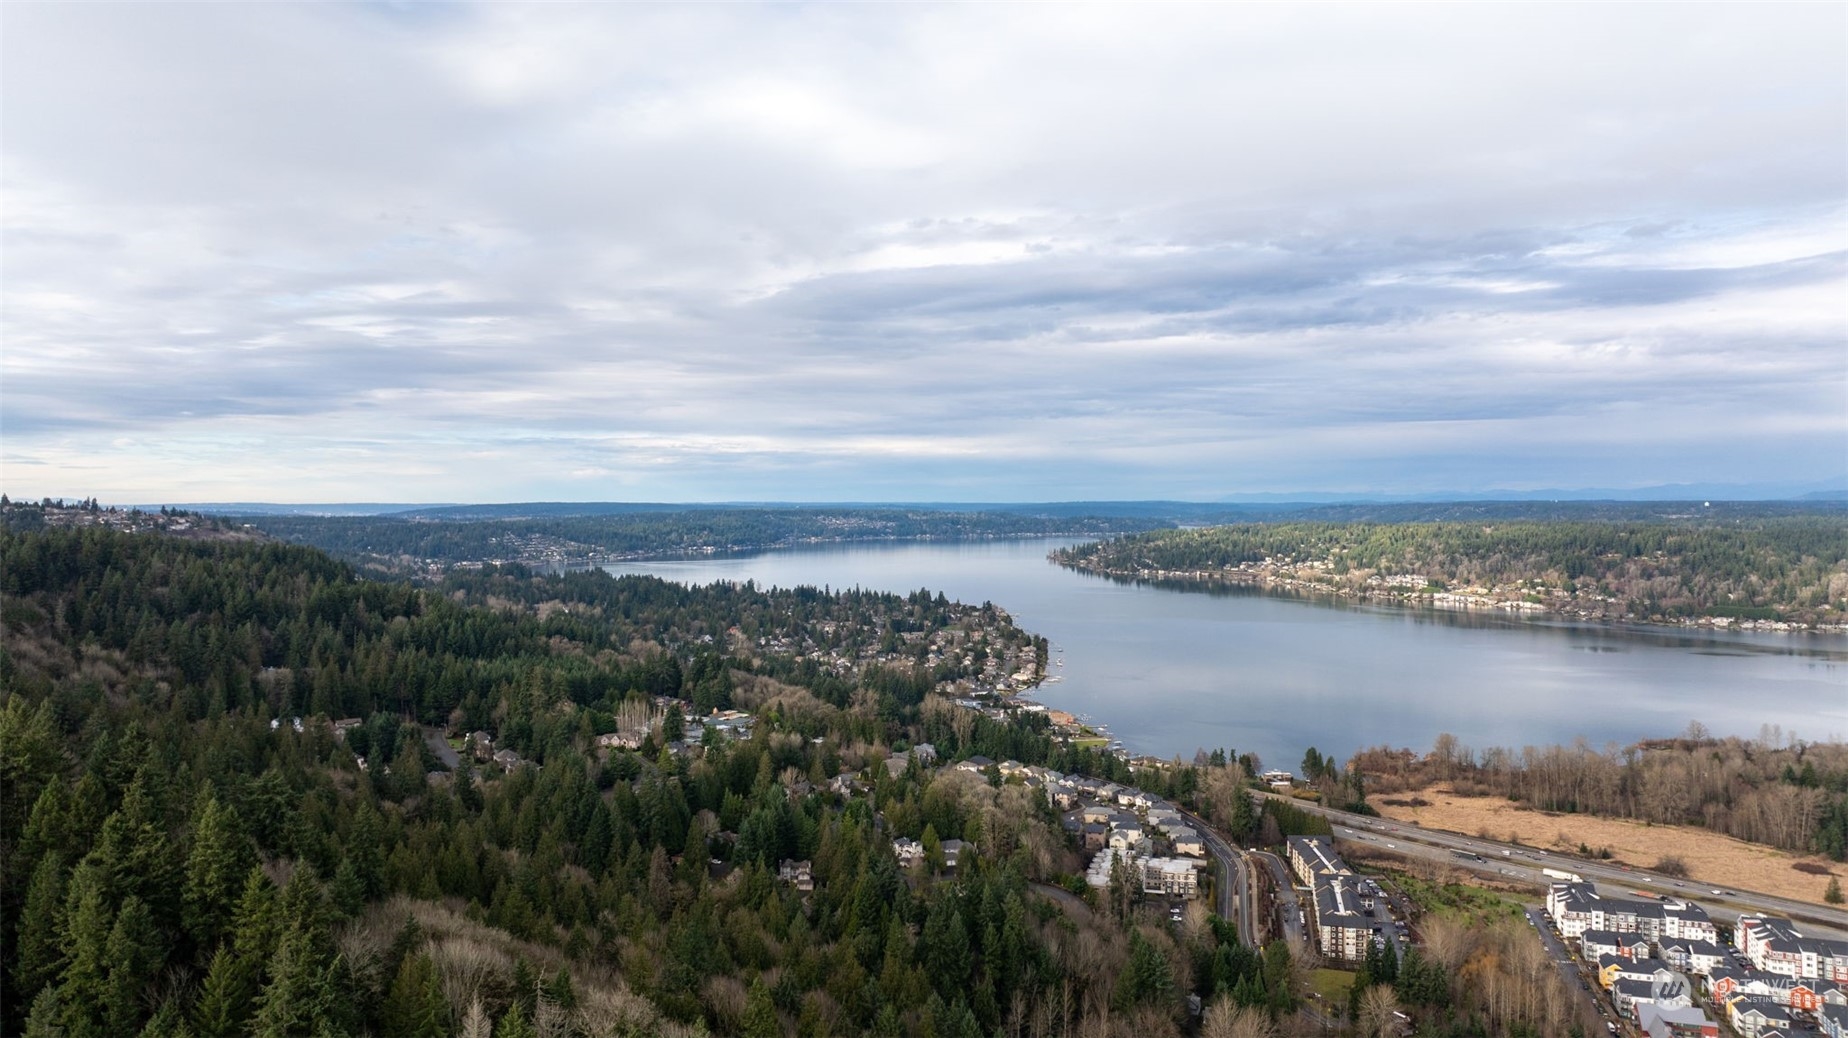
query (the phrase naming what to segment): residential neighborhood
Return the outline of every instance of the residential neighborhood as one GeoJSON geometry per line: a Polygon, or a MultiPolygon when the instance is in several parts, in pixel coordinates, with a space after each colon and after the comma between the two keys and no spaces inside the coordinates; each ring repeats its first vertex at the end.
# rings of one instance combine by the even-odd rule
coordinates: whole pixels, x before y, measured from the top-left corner
{"type": "Polygon", "coordinates": [[[1651,1026],[1661,1023],[1669,1034],[1717,1034],[1710,1011],[1742,1038],[1807,1030],[1841,1038],[1848,1023],[1848,941],[1807,935],[1788,919],[1742,914],[1731,929],[1732,948],[1721,944],[1720,929],[1698,903],[1667,896],[1646,900],[1601,896],[1591,883],[1563,882],[1550,886],[1546,913],[1562,936],[1577,943],[1577,949],[1624,1017],[1652,1035],[1651,1026]]]}

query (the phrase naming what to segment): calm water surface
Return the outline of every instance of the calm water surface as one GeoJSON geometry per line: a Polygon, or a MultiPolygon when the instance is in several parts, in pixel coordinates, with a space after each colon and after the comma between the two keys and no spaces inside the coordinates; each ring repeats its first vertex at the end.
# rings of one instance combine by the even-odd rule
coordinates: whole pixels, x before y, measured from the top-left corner
{"type": "Polygon", "coordinates": [[[1048,667],[1061,681],[1040,687],[1034,698],[1102,722],[1134,752],[1190,756],[1197,748],[1228,747],[1294,771],[1309,745],[1344,760],[1355,749],[1382,744],[1428,750],[1436,733],[1449,731],[1470,747],[1542,745],[1586,738],[1594,747],[1677,734],[1697,719],[1718,735],[1757,736],[1766,724],[1814,741],[1848,737],[1848,637],[1687,633],[1672,629],[1616,628],[1304,600],[1241,591],[1211,594],[1116,582],[1055,567],[1045,555],[1068,540],[1023,541],[835,546],[710,559],[634,562],[608,568],[697,584],[723,580],[906,592],[925,587],[971,604],[989,600],[1009,611],[1021,627],[1047,637],[1064,665],[1048,667]]]}

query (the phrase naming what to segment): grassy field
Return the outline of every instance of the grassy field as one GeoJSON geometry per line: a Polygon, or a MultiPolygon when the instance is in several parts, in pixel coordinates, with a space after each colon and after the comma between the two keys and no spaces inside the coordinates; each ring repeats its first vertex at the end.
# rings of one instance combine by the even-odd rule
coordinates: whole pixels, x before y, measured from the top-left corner
{"type": "Polygon", "coordinates": [[[1521,916],[1523,905],[1514,899],[1483,888],[1455,882],[1436,882],[1406,872],[1388,871],[1387,875],[1405,896],[1422,907],[1427,913],[1454,918],[1466,923],[1478,923],[1521,916]]]}
{"type": "Polygon", "coordinates": [[[1311,977],[1311,990],[1319,994],[1326,1003],[1333,1006],[1345,1006],[1355,977],[1354,972],[1323,968],[1314,970],[1311,977]]]}
{"type": "Polygon", "coordinates": [[[1470,835],[1524,844],[1551,851],[1574,852],[1583,844],[1593,849],[1608,848],[1613,863],[1651,870],[1665,857],[1679,858],[1688,870],[1689,896],[1702,897],[1711,888],[1741,888],[1822,905],[1830,874],[1848,878],[1848,866],[1813,855],[1802,856],[1691,827],[1652,825],[1642,822],[1531,810],[1517,803],[1493,797],[1463,797],[1443,785],[1391,797],[1428,801],[1426,806],[1375,805],[1389,819],[1470,835]]]}

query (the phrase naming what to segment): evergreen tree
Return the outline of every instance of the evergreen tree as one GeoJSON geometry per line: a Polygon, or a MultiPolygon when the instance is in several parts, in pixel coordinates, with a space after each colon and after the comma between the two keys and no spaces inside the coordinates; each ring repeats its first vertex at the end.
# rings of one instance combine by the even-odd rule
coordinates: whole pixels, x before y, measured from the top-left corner
{"type": "Polygon", "coordinates": [[[1295,1000],[1289,988],[1289,978],[1292,960],[1287,944],[1280,940],[1273,942],[1264,949],[1262,973],[1268,1004],[1274,1010],[1280,1012],[1294,1012],[1295,1000]]]}
{"type": "Polygon", "coordinates": [[[754,982],[749,990],[741,1023],[742,1038],[782,1038],[783,1032],[774,1001],[768,988],[759,979],[754,982]]]}
{"type": "Polygon", "coordinates": [[[964,992],[971,966],[970,940],[963,918],[952,897],[943,895],[934,903],[927,918],[919,948],[932,985],[939,992],[955,996],[964,992]]]}
{"type": "Polygon", "coordinates": [[[65,1024],[66,1015],[64,1006],[59,994],[60,989],[54,986],[47,986],[42,988],[32,1002],[23,1033],[23,1038],[69,1038],[72,1033],[65,1024]]]}
{"type": "Polygon", "coordinates": [[[240,974],[245,984],[253,989],[266,975],[267,966],[274,954],[281,932],[276,889],[260,866],[253,865],[245,875],[243,887],[233,919],[232,947],[240,974]]]}
{"type": "Polygon", "coordinates": [[[340,982],[338,964],[327,933],[324,895],[311,867],[299,862],[279,900],[279,914],[289,927],[281,936],[267,970],[269,980],[258,997],[252,1027],[253,1038],[298,1038],[341,1027],[343,1010],[352,1001],[340,982]]]}
{"type": "Polygon", "coordinates": [[[210,960],[200,994],[193,1011],[193,1025],[200,1038],[236,1038],[243,1033],[243,1024],[249,1014],[254,985],[250,969],[227,944],[221,944],[210,960]]]}
{"type": "Polygon", "coordinates": [[[188,1025],[177,998],[169,998],[161,1004],[140,1031],[137,1038],[198,1038],[188,1025]]]}
{"type": "Polygon", "coordinates": [[[1130,956],[1117,988],[1117,998],[1125,1008],[1141,1003],[1161,1005],[1173,997],[1175,987],[1171,969],[1166,956],[1144,939],[1139,931],[1132,930],[1130,956]]]}
{"type": "Polygon", "coordinates": [[[515,1001],[504,1014],[494,1030],[493,1038],[538,1038],[537,1034],[529,1020],[528,1011],[522,1003],[515,1001]]]}
{"type": "Polygon", "coordinates": [[[329,885],[329,898],[336,910],[343,916],[350,918],[358,915],[364,908],[366,901],[364,883],[351,857],[344,856],[329,885]]]}
{"type": "Polygon", "coordinates": [[[64,962],[63,915],[66,894],[62,855],[54,850],[40,859],[34,870],[18,925],[12,964],[16,997],[32,1000],[42,988],[53,981],[64,962]]]}
{"type": "Polygon", "coordinates": [[[7,702],[0,705],[0,848],[10,851],[13,834],[19,834],[46,783],[54,784],[65,767],[66,755],[49,699],[40,699],[35,705],[24,696],[9,696],[7,702]]]}
{"type": "Polygon", "coordinates": [[[577,1001],[568,967],[561,966],[543,989],[543,996],[564,1010],[570,1010],[576,1007],[577,1001]]]}
{"type": "Polygon", "coordinates": [[[129,895],[116,915],[109,938],[103,1019],[107,1034],[126,1035],[140,1030],[142,996],[164,957],[164,948],[148,908],[136,895],[129,895]]]}
{"type": "Polygon", "coordinates": [[[1389,939],[1383,939],[1375,943],[1379,949],[1378,962],[1375,972],[1377,979],[1383,983],[1390,985],[1396,984],[1399,974],[1399,961],[1395,943],[1389,939]]]}
{"type": "Polygon", "coordinates": [[[903,1038],[903,1029],[901,1019],[895,1007],[887,1002],[878,1012],[869,1033],[874,1038],[903,1038]]]}
{"type": "Polygon", "coordinates": [[[434,964],[426,954],[418,953],[405,958],[392,983],[383,1010],[381,1025],[381,1038],[446,1038],[448,1031],[448,1012],[434,964]]]}
{"type": "Polygon", "coordinates": [[[48,782],[33,805],[30,816],[20,836],[16,851],[19,867],[38,862],[43,855],[58,850],[68,862],[78,860],[82,855],[78,839],[87,839],[89,834],[74,833],[71,796],[62,778],[48,782]]]}
{"type": "Polygon", "coordinates": [[[64,936],[67,963],[59,986],[60,1022],[70,1038],[101,1038],[110,962],[109,939],[114,920],[105,899],[104,882],[100,869],[87,858],[73,874],[66,902],[64,936]]]}
{"type": "Polygon", "coordinates": [[[185,927],[198,948],[208,951],[215,947],[229,925],[238,897],[254,858],[249,842],[234,812],[220,804],[215,795],[202,790],[202,799],[194,811],[192,845],[187,861],[182,916],[185,927]]]}
{"type": "Polygon", "coordinates": [[[511,985],[511,996],[515,1007],[522,1010],[525,1019],[529,1020],[535,1007],[539,981],[527,960],[522,956],[517,956],[514,961],[511,985]]]}
{"type": "Polygon", "coordinates": [[[258,998],[250,1032],[253,1038],[313,1038],[334,1019],[333,1004],[344,995],[334,987],[332,966],[320,955],[310,932],[297,930],[286,935],[280,943],[268,969],[270,978],[258,998]]]}

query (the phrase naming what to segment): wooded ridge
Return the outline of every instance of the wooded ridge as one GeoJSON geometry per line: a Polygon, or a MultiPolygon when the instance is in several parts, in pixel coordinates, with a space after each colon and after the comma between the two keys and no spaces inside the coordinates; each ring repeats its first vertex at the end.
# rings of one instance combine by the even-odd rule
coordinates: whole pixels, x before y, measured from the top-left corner
{"type": "Polygon", "coordinates": [[[1053,553],[1054,560],[1072,568],[1121,577],[1185,583],[1242,583],[1323,594],[1423,602],[1449,606],[1544,610],[1585,619],[1718,624],[1753,623],[1848,629],[1848,515],[1818,514],[1721,522],[1275,523],[1154,531],[1085,544],[1053,553]]]}

